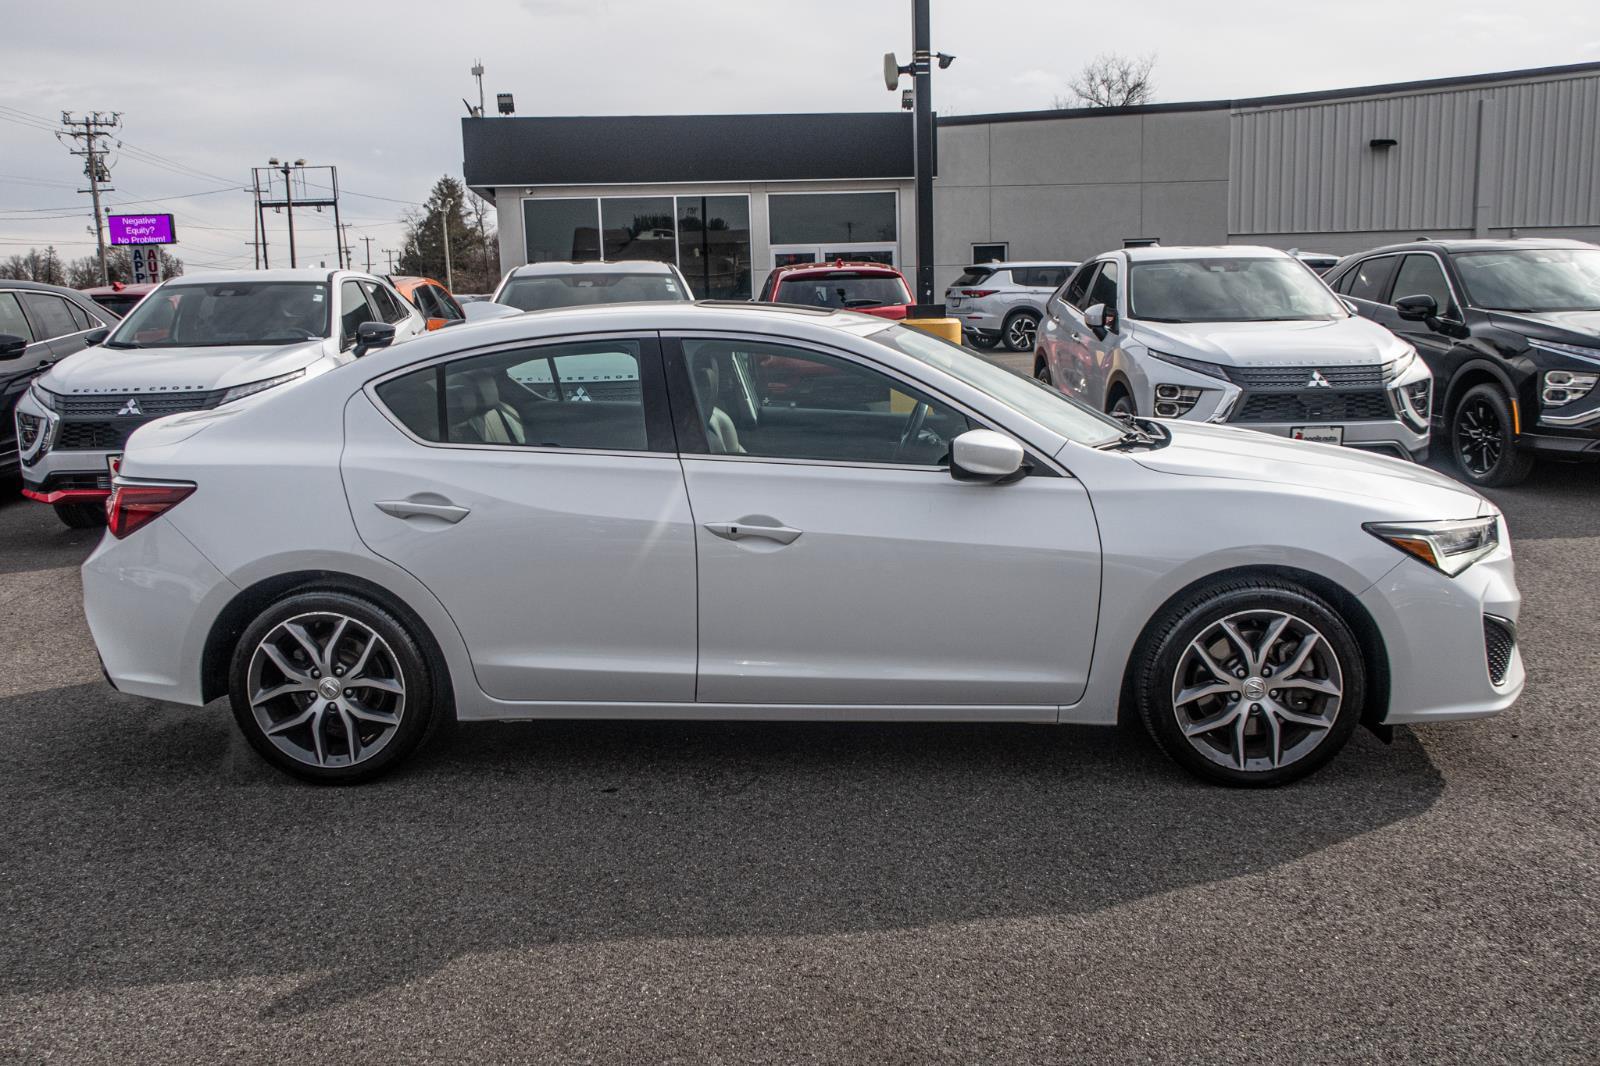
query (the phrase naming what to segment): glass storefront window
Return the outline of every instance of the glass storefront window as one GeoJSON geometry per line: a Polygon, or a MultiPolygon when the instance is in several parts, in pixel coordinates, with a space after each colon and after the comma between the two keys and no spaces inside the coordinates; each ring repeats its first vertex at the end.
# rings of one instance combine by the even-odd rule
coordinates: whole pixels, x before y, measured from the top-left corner
{"type": "Polygon", "coordinates": [[[572,261],[590,261],[600,259],[599,222],[595,198],[572,198],[568,199],[525,199],[523,204],[527,262],[572,261]]]}
{"type": "Polygon", "coordinates": [[[752,294],[748,197],[740,195],[677,197],[679,265],[696,297],[707,299],[748,299],[752,294]]]}
{"type": "Polygon", "coordinates": [[[804,244],[836,244],[894,242],[898,237],[896,194],[890,191],[875,192],[771,194],[768,198],[771,245],[804,244]]]}
{"type": "Polygon", "coordinates": [[[653,261],[674,263],[677,255],[672,196],[657,197],[604,197],[599,201],[604,240],[604,260],[609,261],[653,261]]]}

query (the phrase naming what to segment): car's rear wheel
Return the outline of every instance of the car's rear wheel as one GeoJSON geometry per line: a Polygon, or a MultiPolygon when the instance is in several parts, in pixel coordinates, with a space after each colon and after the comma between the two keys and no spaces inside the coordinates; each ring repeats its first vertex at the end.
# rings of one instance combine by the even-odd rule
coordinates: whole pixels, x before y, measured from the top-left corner
{"type": "Polygon", "coordinates": [[[353,783],[377,777],[416,749],[446,712],[440,710],[434,670],[416,639],[393,614],[367,599],[336,590],[295,594],[269,606],[245,629],[233,653],[230,672],[230,698],[235,719],[251,745],[267,760],[290,774],[321,783],[353,783]]]}
{"type": "Polygon", "coordinates": [[[1202,590],[1167,609],[1151,626],[1137,653],[1132,691],[1137,712],[1160,748],[1188,770],[1207,780],[1234,786],[1272,786],[1296,780],[1321,767],[1343,747],[1360,718],[1365,698],[1366,665],[1359,645],[1345,620],[1320,597],[1291,583],[1263,579],[1232,582],[1202,590]]]}
{"type": "Polygon", "coordinates": [[[1501,387],[1484,382],[1468,390],[1456,406],[1451,419],[1451,442],[1456,464],[1468,481],[1477,486],[1501,487],[1519,484],[1531,472],[1534,462],[1533,456],[1517,447],[1515,440],[1515,425],[1510,402],[1501,387]]]}
{"type": "Polygon", "coordinates": [[[1002,336],[1007,348],[1013,352],[1032,351],[1035,346],[1039,317],[1031,311],[1017,311],[1007,318],[1003,327],[1002,336]]]}
{"type": "Polygon", "coordinates": [[[91,529],[106,525],[105,505],[99,502],[72,501],[74,502],[59,502],[52,505],[59,520],[68,527],[74,529],[91,529]]]}

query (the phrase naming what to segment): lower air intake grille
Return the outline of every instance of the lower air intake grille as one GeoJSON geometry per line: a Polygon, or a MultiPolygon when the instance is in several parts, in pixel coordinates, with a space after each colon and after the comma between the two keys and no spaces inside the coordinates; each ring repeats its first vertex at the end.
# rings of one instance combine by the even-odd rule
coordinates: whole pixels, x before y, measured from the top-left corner
{"type": "Polygon", "coordinates": [[[1496,685],[1503,684],[1508,671],[1515,644],[1515,635],[1511,629],[1504,621],[1485,615],[1483,624],[1486,655],[1489,675],[1492,682],[1496,685]]]}
{"type": "Polygon", "coordinates": [[[1316,394],[1300,393],[1249,393],[1243,404],[1230,420],[1235,423],[1338,423],[1356,421],[1386,420],[1395,417],[1385,392],[1327,392],[1319,389],[1316,394]]]}
{"type": "Polygon", "coordinates": [[[99,421],[63,421],[58,431],[57,450],[113,450],[122,448],[131,434],[143,422],[124,419],[117,422],[99,421]]]}

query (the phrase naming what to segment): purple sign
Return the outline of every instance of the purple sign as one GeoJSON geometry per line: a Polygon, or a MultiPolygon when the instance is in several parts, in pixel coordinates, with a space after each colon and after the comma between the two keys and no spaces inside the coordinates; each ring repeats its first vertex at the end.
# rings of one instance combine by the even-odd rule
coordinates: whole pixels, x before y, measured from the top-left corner
{"type": "Polygon", "coordinates": [[[172,214],[149,214],[145,215],[108,215],[110,241],[111,245],[159,245],[176,243],[174,232],[173,218],[172,214]]]}

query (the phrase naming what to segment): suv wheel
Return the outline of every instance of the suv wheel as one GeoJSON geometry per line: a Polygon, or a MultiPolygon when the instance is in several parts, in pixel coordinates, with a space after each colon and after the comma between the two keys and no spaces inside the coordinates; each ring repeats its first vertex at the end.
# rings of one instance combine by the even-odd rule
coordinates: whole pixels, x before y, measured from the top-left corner
{"type": "Polygon", "coordinates": [[[1307,590],[1289,582],[1251,578],[1206,588],[1168,609],[1152,624],[1136,653],[1132,690],[1137,711],[1159,748],[1191,772],[1210,781],[1235,786],[1282,785],[1309,774],[1331,759],[1346,742],[1361,716],[1365,695],[1365,662],[1351,630],[1333,608],[1307,590]]]}
{"type": "Polygon", "coordinates": [[[1509,401],[1502,389],[1494,384],[1484,383],[1469,389],[1456,406],[1451,417],[1451,446],[1457,465],[1467,480],[1476,486],[1500,487],[1518,484],[1527,477],[1533,466],[1533,457],[1516,446],[1513,431],[1514,423],[1509,401]]]}
{"type": "Polygon", "coordinates": [[[74,529],[91,529],[101,527],[107,523],[104,503],[75,501],[77,502],[59,502],[52,505],[59,520],[68,527],[74,529]]]}
{"type": "Polygon", "coordinates": [[[1038,315],[1031,311],[1024,310],[1014,312],[1006,319],[1002,332],[1003,339],[1007,348],[1015,352],[1030,351],[1034,349],[1038,325],[1040,320],[1038,315]]]}
{"type": "Polygon", "coordinates": [[[372,602],[344,592],[317,591],[291,595],[269,606],[247,627],[234,650],[230,670],[230,699],[237,724],[256,751],[283,771],[319,783],[353,783],[377,777],[415,750],[449,711],[441,706],[437,676],[413,635],[392,614],[372,602]]]}
{"type": "Polygon", "coordinates": [[[965,336],[972,346],[977,348],[986,350],[994,348],[998,342],[997,338],[991,335],[987,335],[974,332],[968,332],[965,336]]]}
{"type": "Polygon", "coordinates": [[[1036,362],[1034,373],[1034,378],[1044,385],[1053,387],[1053,378],[1047,360],[1043,358],[1038,358],[1036,362]]]}
{"type": "Polygon", "coordinates": [[[1114,417],[1122,417],[1131,418],[1137,415],[1136,407],[1130,395],[1119,386],[1114,392],[1106,412],[1114,417]]]}

